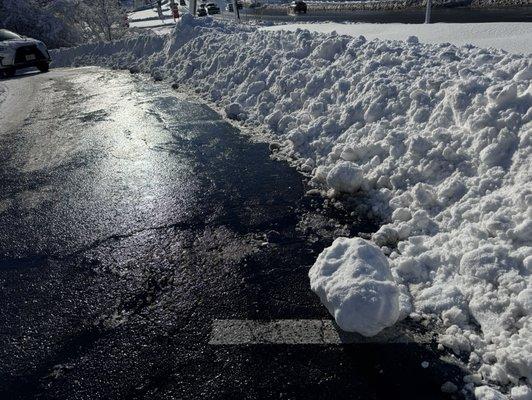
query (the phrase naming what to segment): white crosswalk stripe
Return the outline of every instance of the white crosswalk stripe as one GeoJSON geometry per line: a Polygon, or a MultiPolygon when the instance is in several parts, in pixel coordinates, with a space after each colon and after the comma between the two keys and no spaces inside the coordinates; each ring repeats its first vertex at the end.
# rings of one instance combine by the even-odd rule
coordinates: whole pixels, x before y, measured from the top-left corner
{"type": "Polygon", "coordinates": [[[432,335],[415,334],[406,329],[399,327],[390,328],[373,337],[365,337],[361,335],[341,331],[332,320],[318,319],[292,319],[267,321],[229,319],[213,321],[209,344],[214,345],[276,344],[303,345],[313,345],[318,344],[337,345],[355,343],[429,343],[432,339],[432,335]]]}

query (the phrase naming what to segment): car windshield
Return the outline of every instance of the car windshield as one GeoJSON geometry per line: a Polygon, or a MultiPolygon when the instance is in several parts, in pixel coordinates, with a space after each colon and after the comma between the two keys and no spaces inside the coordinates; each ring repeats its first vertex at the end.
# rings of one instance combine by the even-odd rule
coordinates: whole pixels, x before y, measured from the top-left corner
{"type": "Polygon", "coordinates": [[[4,30],[0,29],[0,41],[3,41],[16,39],[20,39],[22,38],[18,35],[14,33],[7,30],[4,30]]]}

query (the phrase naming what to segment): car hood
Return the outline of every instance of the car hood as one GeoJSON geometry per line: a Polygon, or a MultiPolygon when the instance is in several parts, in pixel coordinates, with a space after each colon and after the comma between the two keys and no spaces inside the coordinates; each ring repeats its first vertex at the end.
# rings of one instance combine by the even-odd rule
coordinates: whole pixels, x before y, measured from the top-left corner
{"type": "Polygon", "coordinates": [[[24,38],[22,39],[17,39],[2,41],[0,41],[0,47],[3,47],[13,49],[23,46],[28,45],[37,45],[44,46],[44,44],[40,41],[35,39],[29,38],[24,38]]]}

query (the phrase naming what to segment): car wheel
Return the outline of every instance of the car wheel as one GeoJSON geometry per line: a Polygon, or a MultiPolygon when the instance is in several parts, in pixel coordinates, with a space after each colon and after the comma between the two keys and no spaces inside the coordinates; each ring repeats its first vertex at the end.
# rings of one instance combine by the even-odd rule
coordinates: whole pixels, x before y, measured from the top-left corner
{"type": "Polygon", "coordinates": [[[5,78],[7,78],[14,77],[16,72],[17,71],[13,68],[8,68],[1,71],[1,76],[5,78]]]}
{"type": "Polygon", "coordinates": [[[38,63],[37,68],[38,68],[40,72],[45,73],[49,71],[49,64],[48,62],[44,62],[39,64],[38,63]]]}

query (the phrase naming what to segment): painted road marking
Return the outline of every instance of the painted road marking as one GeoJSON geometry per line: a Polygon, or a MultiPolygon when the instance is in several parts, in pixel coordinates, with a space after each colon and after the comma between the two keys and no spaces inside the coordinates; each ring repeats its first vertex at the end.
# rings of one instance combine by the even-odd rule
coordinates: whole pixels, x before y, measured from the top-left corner
{"type": "Polygon", "coordinates": [[[386,329],[374,337],[365,337],[358,334],[341,331],[332,320],[310,319],[294,319],[263,321],[257,320],[246,320],[229,319],[225,320],[213,320],[209,344],[214,345],[276,344],[301,345],[319,344],[336,345],[355,343],[430,343],[434,336],[430,333],[422,334],[412,332],[399,326],[386,329]]]}

